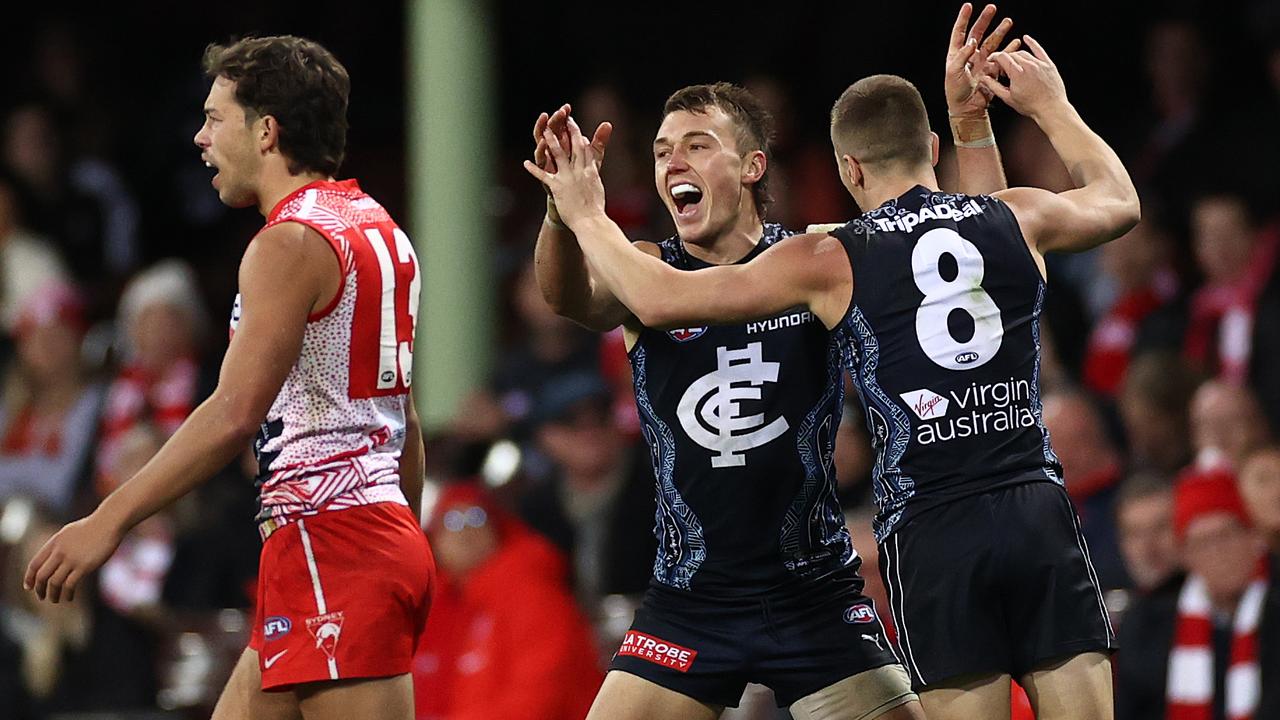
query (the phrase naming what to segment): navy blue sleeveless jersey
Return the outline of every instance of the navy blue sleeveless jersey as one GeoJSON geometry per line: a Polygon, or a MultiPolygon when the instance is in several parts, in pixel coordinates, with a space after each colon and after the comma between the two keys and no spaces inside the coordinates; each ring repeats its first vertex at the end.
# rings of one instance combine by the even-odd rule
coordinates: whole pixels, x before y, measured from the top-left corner
{"type": "MultiPolygon", "coordinates": [[[[657,486],[655,587],[722,597],[747,597],[796,587],[796,583],[849,567],[855,557],[837,498],[833,456],[844,396],[843,372],[848,345],[809,312],[799,308],[762,320],[731,325],[662,330],[644,328],[629,354],[642,430],[651,453],[657,486]]],[[[659,243],[664,261],[680,270],[695,271],[710,265],[690,255],[677,237],[659,243]]],[[[741,262],[746,262],[793,233],[768,223],[760,242],[741,262]]]]}
{"type": "Polygon", "coordinates": [[[848,252],[854,275],[853,299],[841,325],[850,344],[849,366],[865,412],[877,458],[873,471],[877,540],[884,541],[908,516],[968,495],[1026,482],[1047,481],[1062,484],[1060,467],[1043,424],[1039,388],[1040,350],[1039,322],[1046,286],[1011,210],[997,198],[935,192],[918,186],[833,232],[848,252]]]}

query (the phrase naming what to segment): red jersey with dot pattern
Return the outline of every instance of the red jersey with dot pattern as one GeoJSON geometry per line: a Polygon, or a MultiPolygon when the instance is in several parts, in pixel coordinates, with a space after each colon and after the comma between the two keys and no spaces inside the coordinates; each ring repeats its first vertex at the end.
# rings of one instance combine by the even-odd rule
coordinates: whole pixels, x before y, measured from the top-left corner
{"type": "MultiPolygon", "coordinates": [[[[412,354],[421,282],[420,268],[410,240],[378,202],[360,190],[355,180],[314,182],[285,197],[268,216],[265,229],[288,221],[307,225],[327,241],[343,269],[342,284],[332,303],[309,317],[300,354],[266,417],[254,445],[259,464],[260,509],[257,518],[264,537],[278,527],[305,515],[380,502],[407,504],[399,485],[399,460],[406,438],[406,410],[412,376],[412,354]]],[[[230,321],[233,334],[244,310],[238,295],[230,321]]]]}

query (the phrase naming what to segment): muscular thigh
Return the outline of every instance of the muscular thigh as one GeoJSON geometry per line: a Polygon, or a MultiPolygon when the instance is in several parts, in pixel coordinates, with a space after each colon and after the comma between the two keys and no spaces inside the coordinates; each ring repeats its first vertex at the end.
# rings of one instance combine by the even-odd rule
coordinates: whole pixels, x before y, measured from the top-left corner
{"type": "Polygon", "coordinates": [[[1088,652],[1041,665],[1020,680],[1027,693],[1037,718],[1044,720],[1110,720],[1114,715],[1111,663],[1107,656],[1099,652],[1088,652]]]}
{"type": "Polygon", "coordinates": [[[885,720],[923,720],[924,716],[916,694],[912,691],[910,678],[902,666],[894,663],[855,674],[798,700],[789,707],[795,720],[872,720],[878,718],[885,720]]]}
{"type": "Polygon", "coordinates": [[[939,683],[930,685],[920,693],[921,704],[929,720],[971,720],[978,717],[987,720],[1009,720],[1011,713],[1011,677],[1006,674],[990,674],[978,676],[958,676],[939,683]]]}
{"type": "Polygon", "coordinates": [[[292,692],[264,692],[261,688],[261,676],[258,654],[252,649],[246,649],[235,666],[232,675],[220,696],[211,720],[300,720],[301,716],[296,698],[292,692]]]}
{"type": "Polygon", "coordinates": [[[724,708],[705,704],[694,699],[627,672],[614,670],[609,672],[591,708],[587,720],[647,720],[651,718],[663,718],[667,720],[713,720],[719,716],[724,708]]]}

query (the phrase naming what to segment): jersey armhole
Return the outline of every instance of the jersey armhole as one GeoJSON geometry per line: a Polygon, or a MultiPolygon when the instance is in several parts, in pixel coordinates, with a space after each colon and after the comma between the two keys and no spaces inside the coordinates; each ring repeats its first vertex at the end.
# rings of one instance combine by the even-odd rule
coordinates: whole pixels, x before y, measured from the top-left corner
{"type": "Polygon", "coordinates": [[[843,248],[850,263],[851,283],[851,292],[849,302],[841,317],[842,324],[849,317],[856,304],[857,282],[857,260],[855,250],[851,246],[853,241],[845,236],[847,232],[841,227],[827,233],[836,239],[843,248]]]}
{"type": "Polygon", "coordinates": [[[1039,266],[1023,233],[1016,214],[1008,204],[993,195],[987,195],[992,205],[1001,209],[1007,216],[1012,226],[1017,244],[1021,246],[1023,252],[1036,278],[1043,284],[1047,285],[1047,272],[1042,274],[1039,266]]]}
{"type": "Polygon", "coordinates": [[[272,226],[288,222],[296,223],[314,231],[323,239],[339,263],[340,276],[338,287],[332,299],[321,309],[308,315],[308,323],[317,321],[331,314],[340,302],[346,287],[348,271],[348,259],[344,257],[342,249],[338,242],[327,233],[322,227],[317,224],[301,218],[291,217],[272,224],[272,226]]]}

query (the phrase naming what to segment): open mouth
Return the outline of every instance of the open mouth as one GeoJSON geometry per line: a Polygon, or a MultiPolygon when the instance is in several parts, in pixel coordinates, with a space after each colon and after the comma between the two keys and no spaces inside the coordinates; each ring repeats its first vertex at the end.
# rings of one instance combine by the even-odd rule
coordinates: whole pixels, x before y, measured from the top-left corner
{"type": "Polygon", "coordinates": [[[211,179],[211,183],[215,183],[218,177],[219,171],[218,167],[210,161],[202,158],[206,167],[215,171],[213,176],[211,179]]]}
{"type": "Polygon", "coordinates": [[[677,184],[671,187],[670,191],[678,217],[688,217],[694,213],[703,198],[703,191],[695,185],[686,182],[677,184]]]}

